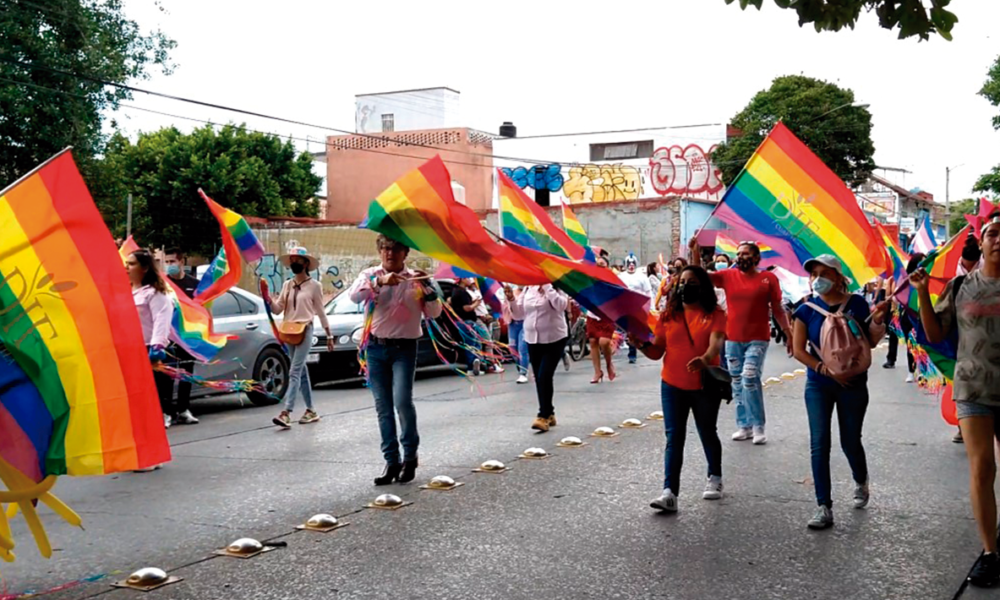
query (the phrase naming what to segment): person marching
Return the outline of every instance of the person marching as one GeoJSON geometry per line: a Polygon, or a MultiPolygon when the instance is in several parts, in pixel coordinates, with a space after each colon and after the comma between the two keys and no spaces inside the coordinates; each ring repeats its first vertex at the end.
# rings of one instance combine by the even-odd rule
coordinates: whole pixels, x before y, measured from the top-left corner
{"type": "Polygon", "coordinates": [[[312,346],[313,321],[317,316],[326,334],[328,350],[333,352],[334,342],[326,315],[321,284],[310,276],[310,272],[318,268],[319,262],[302,247],[295,247],[279,258],[280,263],[292,271],[294,277],[285,282],[279,295],[275,298],[270,298],[266,280],[262,280],[262,290],[275,315],[282,314],[283,318],[279,328],[281,340],[289,350],[290,356],[289,386],[285,400],[285,408],[271,422],[285,430],[291,427],[291,415],[299,394],[306,406],[305,412],[299,420],[300,425],[318,422],[320,418],[313,408],[310,380],[306,361],[312,346]]]}
{"type": "MultiPolygon", "coordinates": [[[[625,258],[626,272],[618,275],[628,289],[642,294],[650,298],[653,292],[648,277],[643,273],[637,272],[638,264],[638,259],[633,253],[629,253],[629,255],[625,258]]],[[[630,345],[628,351],[628,359],[630,364],[636,363],[637,359],[637,349],[630,345]]]]}
{"type": "Polygon", "coordinates": [[[546,432],[557,424],[553,406],[554,388],[554,374],[564,352],[568,336],[568,328],[565,316],[569,300],[567,296],[550,285],[546,284],[541,286],[531,286],[514,299],[514,303],[524,314],[524,336],[528,346],[530,363],[532,367],[539,406],[538,414],[531,427],[536,430],[546,432]]]}
{"type": "Polygon", "coordinates": [[[997,507],[994,486],[996,475],[994,440],[1000,437],[1000,349],[996,332],[1000,331],[1000,212],[992,212],[981,231],[982,264],[968,274],[959,276],[948,283],[939,298],[936,306],[932,304],[927,273],[922,269],[915,271],[908,279],[918,292],[921,324],[930,343],[942,343],[956,333],[958,342],[953,384],[953,396],[970,468],[970,500],[984,551],[970,573],[969,582],[978,587],[991,587],[1000,582],[1000,557],[997,552],[997,507]]]}
{"type": "Polygon", "coordinates": [[[449,302],[458,319],[462,321],[466,327],[459,330],[465,344],[471,348],[465,350],[467,372],[477,376],[481,373],[482,365],[478,353],[481,349],[481,344],[476,335],[479,328],[477,310],[483,301],[481,296],[476,300],[469,291],[475,284],[475,278],[458,278],[455,283],[449,302]]]}
{"type": "Polygon", "coordinates": [[[705,389],[706,369],[719,366],[719,354],[723,346],[726,316],[718,306],[713,286],[707,272],[700,267],[686,266],[676,275],[677,285],[657,323],[653,341],[639,345],[640,350],[651,360],[664,359],[661,374],[661,396],[666,442],[664,458],[665,476],[662,495],[650,503],[651,507],[667,512],[676,512],[687,427],[688,414],[692,412],[708,465],[706,486],[702,495],[703,499],[713,500],[722,498],[722,449],[717,430],[717,421],[722,397],[713,397],[713,391],[705,389]]]}
{"type": "Polygon", "coordinates": [[[812,529],[825,529],[833,526],[830,463],[832,414],[836,409],[839,426],[841,446],[850,465],[855,483],[853,501],[857,510],[866,507],[870,499],[869,476],[865,451],[861,441],[863,424],[869,401],[867,381],[871,358],[870,349],[878,345],[884,335],[889,302],[884,300],[871,311],[865,297],[848,292],[848,278],[844,275],[841,261],[833,255],[822,255],[804,262],[804,270],[810,274],[814,297],[797,308],[794,314],[793,344],[794,358],[808,368],[805,390],[805,400],[810,432],[810,448],[812,471],[818,507],[807,525],[812,529]],[[847,328],[846,335],[838,337],[835,322],[847,328]],[[836,350],[831,346],[835,343],[841,344],[836,350]]]}
{"type": "MultiPolygon", "coordinates": [[[[148,350],[150,362],[155,363],[166,361],[165,349],[168,345],[174,308],[173,303],[167,293],[167,288],[159,273],[152,255],[147,249],[140,249],[131,253],[126,260],[126,269],[131,285],[134,302],[139,314],[145,344],[148,350]]],[[[155,369],[153,374],[163,417],[165,429],[171,427],[171,416],[174,412],[173,403],[173,378],[155,369]]]]}
{"type": "MultiPolygon", "coordinates": [[[[778,278],[771,272],[758,270],[761,258],[760,249],[756,243],[744,242],[737,249],[737,268],[710,273],[711,282],[725,292],[728,311],[725,351],[733,388],[733,396],[736,401],[736,418],[738,429],[731,437],[736,441],[752,439],[755,445],[766,444],[764,396],[761,378],[770,338],[771,313],[785,336],[787,352],[792,353],[792,338],[787,314],[782,305],[782,294],[778,278]]],[[[688,243],[692,253],[692,265],[701,266],[701,249],[695,237],[688,243]]]]}
{"type": "MultiPolygon", "coordinates": [[[[184,269],[186,258],[182,251],[176,248],[171,248],[164,253],[164,264],[167,277],[189,298],[193,298],[200,282],[197,278],[186,273],[184,269]]],[[[192,385],[190,381],[178,381],[176,399],[173,407],[176,412],[172,416],[172,424],[199,424],[198,419],[194,417],[190,410],[190,400],[192,385]]],[[[178,345],[173,345],[168,353],[175,355],[172,364],[190,374],[194,373],[195,358],[178,345]]]]}
{"type": "Polygon", "coordinates": [[[416,369],[418,340],[422,335],[422,319],[425,315],[433,320],[441,314],[442,306],[434,284],[425,273],[407,268],[405,262],[409,252],[409,247],[380,234],[376,241],[382,264],[362,271],[347,292],[351,301],[357,303],[374,301],[370,335],[366,352],[369,380],[375,404],[381,439],[381,450],[386,463],[382,474],[374,479],[375,486],[387,485],[397,481],[406,483],[414,480],[418,462],[419,437],[416,412],[413,400],[413,387],[416,369]],[[402,436],[397,436],[396,416],[402,436]]]}
{"type": "MultiPolygon", "coordinates": [[[[586,316],[586,335],[589,341],[591,357],[594,369],[594,376],[590,383],[599,384],[603,379],[604,374],[601,368],[601,356],[605,358],[609,381],[614,381],[616,377],[616,372],[614,368],[612,342],[616,329],[615,323],[601,318],[588,312],[586,316]]],[[[608,263],[605,256],[601,255],[596,260],[597,265],[604,268],[608,268],[608,263]]]]}
{"type": "Polygon", "coordinates": [[[516,364],[519,376],[516,381],[517,384],[525,384],[529,381],[527,376],[529,363],[527,343],[524,338],[524,312],[516,306],[515,298],[524,291],[520,288],[515,289],[510,285],[504,284],[504,301],[502,305],[502,316],[508,327],[508,345],[516,354],[516,364]]]}

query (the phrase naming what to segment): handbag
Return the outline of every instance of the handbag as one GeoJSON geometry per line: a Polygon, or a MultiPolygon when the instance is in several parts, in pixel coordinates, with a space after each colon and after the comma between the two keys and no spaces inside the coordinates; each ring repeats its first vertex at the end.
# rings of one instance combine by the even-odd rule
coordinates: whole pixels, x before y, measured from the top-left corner
{"type": "Polygon", "coordinates": [[[302,323],[283,321],[278,326],[278,333],[279,341],[290,346],[298,346],[304,341],[305,333],[308,323],[302,323]]]}
{"type": "MultiPolygon", "coordinates": [[[[709,366],[701,371],[702,389],[703,393],[710,399],[718,401],[726,400],[727,404],[731,402],[733,398],[732,387],[732,378],[730,374],[722,368],[714,366],[709,366]]],[[[686,317],[682,315],[682,320],[686,332],[693,349],[694,347],[694,341],[689,329],[686,317]]]]}

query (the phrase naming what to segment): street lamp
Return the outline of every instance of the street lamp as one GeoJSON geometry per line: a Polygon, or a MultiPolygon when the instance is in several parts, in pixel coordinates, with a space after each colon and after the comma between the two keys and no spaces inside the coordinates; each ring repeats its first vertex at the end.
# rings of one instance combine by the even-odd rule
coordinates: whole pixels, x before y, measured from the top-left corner
{"type": "Polygon", "coordinates": [[[808,121],[805,123],[810,123],[839,110],[850,107],[859,108],[864,108],[866,109],[870,107],[870,104],[866,103],[861,104],[855,103],[848,103],[836,107],[831,109],[808,121]]]}
{"type": "Polygon", "coordinates": [[[946,238],[950,239],[951,235],[950,225],[951,223],[951,214],[950,191],[950,172],[964,165],[964,163],[953,167],[946,167],[946,238]]]}

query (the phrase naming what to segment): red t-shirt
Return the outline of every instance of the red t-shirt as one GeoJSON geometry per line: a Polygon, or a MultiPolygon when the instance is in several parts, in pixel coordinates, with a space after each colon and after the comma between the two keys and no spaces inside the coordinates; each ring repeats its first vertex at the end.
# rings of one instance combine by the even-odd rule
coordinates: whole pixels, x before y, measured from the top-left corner
{"type": "Polygon", "coordinates": [[[782,296],[779,281],[773,273],[765,271],[758,271],[751,275],[737,269],[727,269],[709,274],[715,287],[725,290],[728,313],[726,335],[728,340],[736,342],[765,341],[770,340],[770,310],[774,312],[780,326],[787,331],[789,326],[787,316],[782,306],[782,296]]]}
{"type": "MultiPolygon", "coordinates": [[[[718,308],[711,314],[707,314],[699,307],[684,309],[684,318],[687,322],[688,332],[680,318],[667,317],[666,312],[657,323],[655,334],[658,339],[663,339],[666,347],[661,374],[662,380],[668,384],[679,389],[693,391],[702,389],[701,371],[689,372],[686,367],[690,361],[703,355],[709,348],[711,332],[725,332],[727,318],[725,312],[718,308]]],[[[720,361],[717,356],[711,364],[718,366],[720,361]]]]}

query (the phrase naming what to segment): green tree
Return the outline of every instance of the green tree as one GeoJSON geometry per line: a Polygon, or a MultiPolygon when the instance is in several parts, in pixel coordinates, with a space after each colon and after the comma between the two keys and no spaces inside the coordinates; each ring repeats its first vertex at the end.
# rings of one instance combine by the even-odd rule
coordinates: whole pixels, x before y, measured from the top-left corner
{"type": "MultiPolygon", "coordinates": [[[[974,213],[978,214],[979,204],[978,200],[971,198],[952,203],[951,210],[951,216],[949,223],[948,232],[953,234],[958,232],[968,224],[965,219],[965,215],[974,213]]],[[[942,242],[945,240],[938,240],[942,242]]]]}
{"type": "Polygon", "coordinates": [[[133,197],[133,234],[139,243],[148,246],[179,246],[185,250],[211,257],[219,243],[218,226],[196,191],[200,189],[224,206],[246,216],[316,216],[318,207],[314,199],[323,180],[312,172],[312,157],[307,153],[298,153],[290,141],[283,141],[275,136],[246,130],[243,126],[228,125],[220,127],[207,125],[186,135],[172,127],[140,135],[134,143],[117,133],[110,141],[91,190],[99,207],[114,235],[123,237],[126,225],[126,198],[130,192],[133,197]]]}
{"type": "Polygon", "coordinates": [[[176,44],[159,31],[144,33],[137,24],[124,16],[121,0],[0,0],[0,188],[12,182],[63,148],[73,145],[75,158],[87,176],[93,157],[99,153],[105,139],[102,128],[105,115],[118,107],[120,101],[130,98],[130,92],[101,82],[120,84],[148,78],[150,68],[157,67],[169,75],[172,68],[167,55],[176,44]]]}
{"type": "MultiPolygon", "coordinates": [[[[993,107],[1000,107],[1000,57],[999,55],[987,73],[987,79],[979,92],[980,96],[984,97],[993,107]]],[[[974,191],[988,193],[995,197],[1000,196],[1000,165],[993,167],[990,172],[980,176],[973,188],[974,191]]],[[[993,129],[1000,130],[1000,114],[992,118],[993,129]]]]}
{"type": "MultiPolygon", "coordinates": [[[[800,27],[811,22],[817,31],[838,31],[846,27],[853,29],[863,9],[869,12],[874,11],[878,18],[880,26],[890,30],[898,28],[900,39],[918,35],[921,40],[928,40],[930,35],[935,33],[947,40],[952,40],[951,31],[958,20],[956,15],[946,10],[951,0],[930,0],[930,8],[925,7],[925,0],[773,0],[777,6],[784,9],[793,8],[798,14],[800,27]]],[[[738,0],[742,10],[751,5],[760,10],[764,0],[738,0]]],[[[725,0],[728,5],[736,0],[725,0]]]]}
{"type": "Polygon", "coordinates": [[[780,120],[841,178],[852,185],[858,185],[865,181],[875,167],[873,158],[874,147],[871,137],[871,115],[864,106],[854,106],[855,99],[853,91],[829,83],[808,77],[794,75],[776,78],[769,89],[757,93],[746,107],[731,120],[731,124],[744,133],[719,145],[712,155],[712,161],[722,172],[724,181],[728,184],[734,180],[746,162],[776,123],[780,120]]]}

